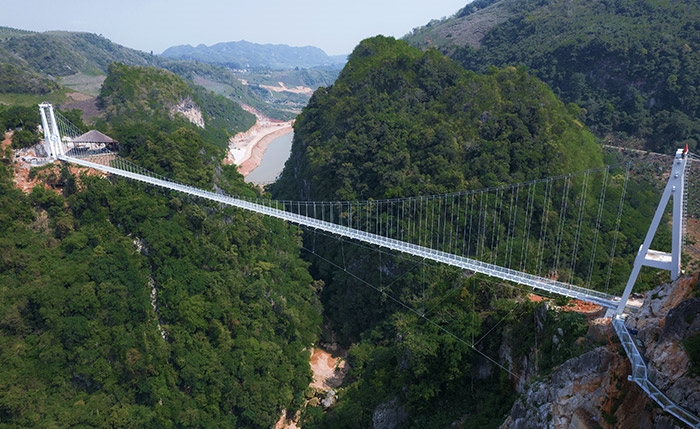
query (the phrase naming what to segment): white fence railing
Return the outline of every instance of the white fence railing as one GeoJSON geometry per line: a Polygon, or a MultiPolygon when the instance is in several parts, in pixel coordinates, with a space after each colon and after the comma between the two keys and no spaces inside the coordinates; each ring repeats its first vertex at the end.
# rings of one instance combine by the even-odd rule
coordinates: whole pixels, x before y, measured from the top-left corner
{"type": "MultiPolygon", "coordinates": [[[[135,172],[120,169],[78,158],[59,156],[61,160],[107,172],[116,175],[210,200],[270,216],[297,224],[402,252],[513,282],[549,292],[597,304],[610,309],[617,309],[620,298],[584,288],[463,257],[340,225],[267,206],[200,189],[161,178],[148,176],[135,172]]],[[[679,406],[656,387],[649,379],[646,365],[622,319],[615,316],[612,321],[615,330],[632,364],[632,374],[628,378],[637,384],[665,410],[693,428],[700,429],[700,418],[679,406]]]]}
{"type": "Polygon", "coordinates": [[[184,193],[281,219],[286,221],[349,238],[410,254],[416,256],[487,275],[548,292],[596,304],[611,309],[617,308],[621,298],[600,292],[542,277],[491,264],[406,242],[359,230],[271,207],[200,189],[195,187],[174,182],[164,178],[147,176],[140,173],[120,169],[90,161],[84,158],[61,156],[60,160],[107,172],[116,175],[184,193]]]}
{"type": "Polygon", "coordinates": [[[646,364],[635,343],[622,318],[618,317],[613,317],[612,323],[631,363],[632,369],[632,374],[627,378],[631,381],[633,381],[638,385],[666,411],[693,428],[700,428],[700,418],[679,406],[671,399],[662,392],[649,380],[649,376],[646,364]]]}

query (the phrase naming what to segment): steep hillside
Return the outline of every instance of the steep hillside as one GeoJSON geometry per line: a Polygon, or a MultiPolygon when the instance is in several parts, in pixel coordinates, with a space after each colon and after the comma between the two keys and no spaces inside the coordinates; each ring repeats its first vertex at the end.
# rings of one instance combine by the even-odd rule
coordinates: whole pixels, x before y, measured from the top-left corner
{"type": "MultiPolygon", "coordinates": [[[[501,428],[513,429],[544,426],[589,428],[601,427],[685,427],[664,411],[638,386],[626,378],[632,370],[608,318],[594,320],[588,334],[610,339],[608,344],[565,362],[546,378],[533,381],[524,391],[501,428]]],[[[697,316],[700,309],[698,294],[698,273],[664,284],[648,292],[640,311],[629,318],[627,325],[635,334],[635,339],[647,361],[650,377],[658,388],[689,412],[700,415],[700,378],[696,369],[700,361],[700,347],[691,344],[700,344],[700,322],[697,316]]]]}
{"type": "Polygon", "coordinates": [[[61,87],[52,80],[34,72],[27,68],[22,66],[8,63],[0,63],[0,93],[16,93],[36,95],[41,95],[50,93],[59,89],[61,87]]]}
{"type": "Polygon", "coordinates": [[[423,27],[414,28],[404,39],[414,46],[425,48],[433,47],[446,52],[458,46],[468,46],[476,48],[481,47],[481,42],[491,29],[505,21],[516,14],[516,10],[512,9],[518,0],[475,0],[468,4],[453,17],[441,20],[433,20],[423,27]]]}
{"type": "Polygon", "coordinates": [[[65,32],[48,32],[38,33],[0,27],[0,103],[33,105],[48,98],[56,105],[68,105],[90,111],[94,110],[94,105],[82,95],[78,95],[80,104],[68,95],[72,90],[96,96],[111,64],[118,63],[133,66],[147,66],[168,70],[236,102],[252,106],[271,117],[287,120],[293,118],[309,98],[309,93],[296,91],[298,85],[309,90],[334,82],[338,70],[286,70],[272,74],[268,71],[248,71],[242,75],[236,74],[230,69],[219,65],[157,56],[118,45],[101,36],[89,33],[65,32]],[[293,90],[276,91],[280,81],[293,90]]]}
{"type": "Polygon", "coordinates": [[[318,200],[346,200],[421,195],[464,189],[473,189],[543,177],[564,172],[579,171],[601,164],[602,158],[592,136],[576,119],[577,108],[569,111],[547,87],[521,69],[511,67],[480,75],[463,70],[459,65],[435,51],[422,52],[401,41],[378,37],[363,41],[353,52],[347,65],[333,86],[316,92],[296,123],[292,154],[283,174],[272,190],[282,197],[318,200]]]}
{"type": "Polygon", "coordinates": [[[103,37],[90,33],[62,32],[46,32],[42,33],[23,33],[0,40],[0,45],[15,57],[20,58],[32,69],[42,74],[56,77],[72,75],[77,73],[92,74],[106,73],[109,64],[116,61],[131,65],[157,65],[157,58],[143,52],[127,48],[114,43],[103,37]]]}
{"type": "Polygon", "coordinates": [[[98,102],[108,123],[113,127],[132,127],[136,133],[140,124],[147,130],[155,123],[161,123],[164,129],[172,129],[172,120],[179,119],[197,123],[208,142],[214,144],[219,150],[217,160],[224,157],[222,150],[228,148],[228,140],[231,136],[252,126],[255,120],[253,115],[243,110],[239,105],[224,97],[209,92],[200,87],[195,87],[173,73],[160,69],[148,67],[135,67],[114,63],[109,68],[109,74],[102,87],[98,102]],[[192,110],[200,119],[194,122],[187,110],[192,110]]]}
{"type": "MultiPolygon", "coordinates": [[[[641,141],[645,148],[668,153],[688,143],[693,149],[700,139],[700,96],[696,91],[700,78],[700,7],[696,1],[628,0],[580,0],[576,1],[560,0],[503,0],[482,2],[483,7],[471,13],[437,24],[441,28],[459,27],[452,37],[439,44],[440,48],[469,69],[483,71],[492,65],[500,66],[524,64],[535,75],[547,83],[566,102],[574,102],[584,108],[584,120],[600,136],[626,140],[629,136],[641,141]],[[476,42],[457,35],[475,33],[482,34],[476,42]],[[485,19],[492,23],[485,27],[481,24],[485,19]]],[[[410,39],[419,46],[425,46],[435,30],[431,28],[416,30],[410,39]]]]}
{"type": "MultiPolygon", "coordinates": [[[[268,111],[271,106],[283,113],[273,116],[280,119],[290,119],[306,105],[312,92],[320,87],[332,84],[346,60],[346,56],[329,56],[319,48],[309,46],[303,47],[291,47],[287,45],[257,44],[244,41],[219,43],[211,46],[200,45],[195,48],[189,45],[170,47],[160,56],[173,60],[190,60],[222,67],[236,79],[234,86],[244,85],[246,99],[252,98],[264,101],[268,106],[267,110],[264,104],[245,101],[245,103],[254,105],[259,111],[268,111]]],[[[241,95],[241,91],[233,90],[231,96],[235,99],[241,95]]],[[[223,80],[214,78],[219,83],[228,83],[230,79],[223,80]]],[[[217,84],[208,86],[216,91],[217,84]]]]}
{"type": "MultiPolygon", "coordinates": [[[[4,150],[0,170],[0,372],[0,426],[25,427],[232,427],[271,428],[286,408],[292,413],[303,405],[305,388],[309,385],[309,347],[315,342],[321,320],[318,294],[321,284],[312,279],[299,255],[298,230],[284,223],[121,180],[91,176],[87,171],[53,164],[32,171],[32,177],[45,179],[27,195],[15,188],[12,179],[13,153],[4,150]]],[[[206,104],[181,78],[160,69],[112,65],[100,100],[108,118],[100,126],[122,144],[124,154],[141,165],[181,181],[248,197],[260,196],[257,190],[245,184],[233,166],[221,166],[219,141],[211,136],[226,135],[227,129],[211,118],[217,103],[206,104]],[[173,103],[185,110],[200,108],[206,129],[173,110],[173,103]],[[192,97],[185,105],[177,102],[183,97],[192,97]]]]}
{"type": "MultiPolygon", "coordinates": [[[[519,68],[494,69],[484,76],[469,72],[434,50],[425,53],[401,41],[379,36],[359,43],[334,86],[316,92],[297,120],[291,156],[280,179],[269,188],[275,198],[338,201],[404,197],[477,188],[524,180],[602,165],[602,156],[590,133],[543,83],[519,68]]],[[[348,382],[340,391],[338,404],[324,415],[309,407],[303,427],[370,427],[374,419],[405,420],[404,427],[493,427],[499,425],[514,393],[506,371],[498,362],[485,360],[483,356],[499,356],[502,341],[512,343],[511,362],[521,362],[522,354],[535,339],[533,325],[539,316],[549,326],[560,324],[567,331],[566,344],[574,343],[583,325],[577,316],[550,314],[512,288],[453,269],[380,252],[310,231],[304,238],[314,273],[326,282],[322,297],[327,325],[323,340],[350,347],[348,382]],[[468,339],[484,337],[477,348],[470,348],[468,339]]],[[[563,351],[553,351],[541,361],[550,366],[568,357],[563,351]]]]}

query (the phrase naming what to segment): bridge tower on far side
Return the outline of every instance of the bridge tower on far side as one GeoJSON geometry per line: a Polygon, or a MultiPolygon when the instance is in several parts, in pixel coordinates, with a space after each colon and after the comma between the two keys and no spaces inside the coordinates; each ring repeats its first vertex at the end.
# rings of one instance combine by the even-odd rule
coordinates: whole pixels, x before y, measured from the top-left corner
{"type": "Polygon", "coordinates": [[[61,155],[65,155],[58,126],[51,103],[44,102],[39,105],[44,135],[44,143],[46,152],[49,158],[53,160],[57,159],[61,155]]]}
{"type": "Polygon", "coordinates": [[[642,266],[647,266],[670,271],[672,281],[676,280],[681,272],[681,254],[683,245],[685,182],[686,167],[688,159],[688,148],[686,144],[685,149],[678,149],[675,155],[670,176],[644,241],[640,247],[634,262],[633,268],[615,314],[620,317],[624,311],[627,301],[638,276],[642,266]],[[657,231],[660,221],[671,197],[673,199],[672,214],[672,247],[670,253],[650,249],[651,243],[657,231]]]}

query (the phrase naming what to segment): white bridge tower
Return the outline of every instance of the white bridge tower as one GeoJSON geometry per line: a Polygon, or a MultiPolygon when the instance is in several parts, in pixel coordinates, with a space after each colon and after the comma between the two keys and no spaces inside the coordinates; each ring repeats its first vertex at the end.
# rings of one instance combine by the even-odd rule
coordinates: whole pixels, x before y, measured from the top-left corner
{"type": "Polygon", "coordinates": [[[44,135],[44,143],[46,152],[49,158],[54,160],[61,156],[65,155],[64,149],[52,105],[50,103],[44,102],[39,105],[44,135]]]}
{"type": "Polygon", "coordinates": [[[644,241],[640,247],[634,262],[633,268],[620,302],[616,311],[616,316],[621,316],[625,308],[628,299],[642,266],[647,266],[670,271],[672,281],[677,279],[680,274],[682,248],[683,244],[685,183],[688,147],[684,149],[678,149],[675,155],[670,176],[644,241]],[[658,251],[650,249],[651,243],[655,235],[664,212],[671,198],[673,199],[672,214],[672,247],[670,253],[658,251]]]}

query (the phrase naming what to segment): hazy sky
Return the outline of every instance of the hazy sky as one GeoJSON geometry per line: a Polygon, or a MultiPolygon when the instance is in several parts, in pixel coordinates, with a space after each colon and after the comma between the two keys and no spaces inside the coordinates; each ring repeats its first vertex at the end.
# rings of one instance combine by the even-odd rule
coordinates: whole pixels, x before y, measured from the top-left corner
{"type": "Polygon", "coordinates": [[[256,43],[286,44],[292,46],[317,46],[331,55],[348,54],[362,39],[379,34],[400,38],[417,26],[425,25],[431,20],[453,15],[472,0],[343,0],[339,1],[307,0],[113,0],[31,0],[23,1],[11,0],[4,3],[0,17],[0,26],[39,31],[57,30],[80,31],[100,34],[118,44],[148,52],[160,53],[172,45],[193,45],[245,40],[256,43]]]}

